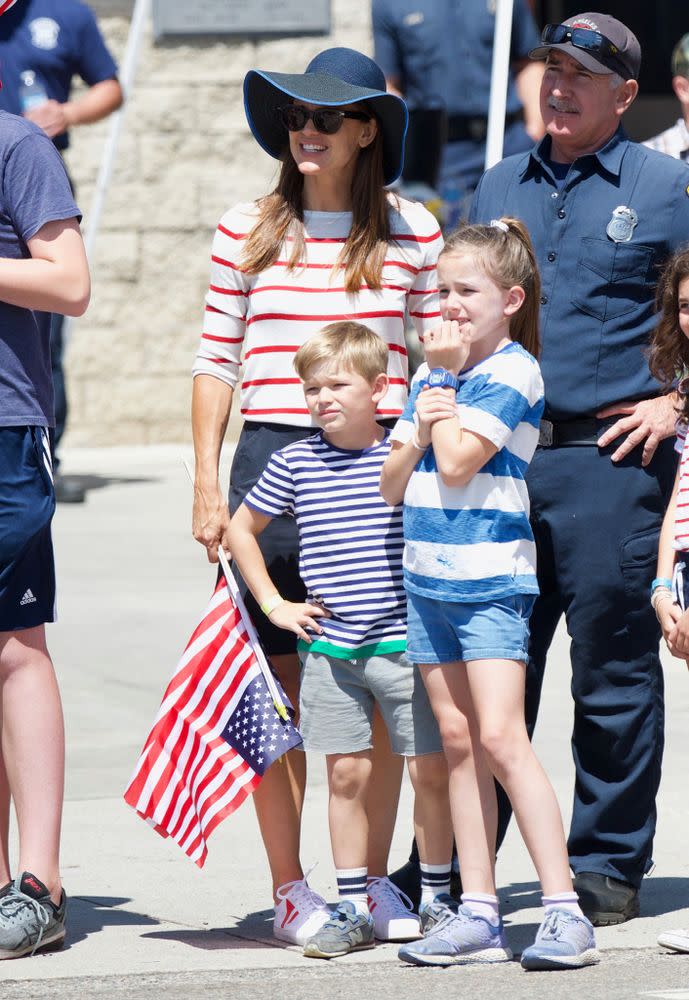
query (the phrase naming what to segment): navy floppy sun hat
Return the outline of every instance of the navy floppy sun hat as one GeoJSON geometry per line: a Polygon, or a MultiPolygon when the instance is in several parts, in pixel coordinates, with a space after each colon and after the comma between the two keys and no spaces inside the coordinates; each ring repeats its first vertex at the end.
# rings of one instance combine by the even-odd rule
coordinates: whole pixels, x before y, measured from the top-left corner
{"type": "Polygon", "coordinates": [[[288,144],[288,132],[278,117],[277,109],[284,104],[286,97],[325,107],[335,107],[365,101],[377,119],[383,142],[383,163],[385,184],[390,184],[400,176],[403,165],[404,144],[408,119],[407,107],[402,99],[386,92],[384,73],[372,59],[353,49],[338,47],[320,52],[309,64],[303,74],[274,73],[258,70],[249,70],[244,81],[244,100],[246,116],[253,135],[264,150],[275,158],[281,158],[288,144]]]}

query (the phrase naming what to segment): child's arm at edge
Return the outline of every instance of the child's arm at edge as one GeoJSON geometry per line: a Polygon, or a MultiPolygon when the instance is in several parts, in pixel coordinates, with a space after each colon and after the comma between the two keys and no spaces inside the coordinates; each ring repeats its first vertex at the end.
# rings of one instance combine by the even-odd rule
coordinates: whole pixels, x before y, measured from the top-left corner
{"type": "Polygon", "coordinates": [[[231,519],[229,530],[229,537],[232,556],[251,592],[263,611],[275,626],[292,631],[309,644],[312,640],[303,627],[311,628],[316,634],[322,634],[322,629],[316,619],[329,615],[326,610],[314,605],[289,602],[281,598],[268,573],[257,539],[273,518],[242,503],[231,519]]]}
{"type": "MultiPolygon", "coordinates": [[[[674,602],[673,595],[669,592],[659,592],[656,598],[655,611],[667,646],[672,655],[685,660],[689,667],[689,612],[682,612],[680,607],[674,602]]],[[[671,497],[663,521],[660,533],[656,577],[662,579],[672,579],[676,555],[673,543],[677,496],[679,484],[679,466],[678,468],[671,497]]]]}

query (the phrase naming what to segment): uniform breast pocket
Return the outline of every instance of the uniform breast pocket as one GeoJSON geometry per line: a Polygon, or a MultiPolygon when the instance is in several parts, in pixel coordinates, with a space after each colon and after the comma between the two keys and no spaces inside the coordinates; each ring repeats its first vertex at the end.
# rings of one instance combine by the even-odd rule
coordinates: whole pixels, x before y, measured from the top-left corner
{"type": "Polygon", "coordinates": [[[635,244],[618,243],[608,240],[585,238],[581,242],[576,281],[572,299],[579,309],[601,321],[630,312],[637,307],[641,298],[648,297],[643,289],[647,282],[649,272],[654,256],[653,248],[635,244]]]}

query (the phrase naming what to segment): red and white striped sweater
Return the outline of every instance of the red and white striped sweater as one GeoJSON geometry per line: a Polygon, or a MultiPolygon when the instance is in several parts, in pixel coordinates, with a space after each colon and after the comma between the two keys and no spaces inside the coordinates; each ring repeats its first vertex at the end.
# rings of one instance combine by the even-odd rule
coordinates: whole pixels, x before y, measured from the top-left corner
{"type": "Polygon", "coordinates": [[[245,419],[309,427],[311,423],[299,380],[293,367],[294,353],[308,338],[330,322],[343,319],[359,320],[380,335],[389,347],[390,389],[379,406],[379,416],[394,417],[401,415],[407,395],[408,366],[404,335],[406,313],[413,321],[419,335],[439,322],[436,264],[443,240],[436,220],[421,204],[400,200],[398,209],[390,198],[391,238],[384,265],[382,289],[375,291],[363,285],[357,294],[344,291],[342,271],[333,272],[333,266],[351,227],[351,213],[305,212],[306,259],[303,266],[291,271],[287,269],[288,248],[269,269],[252,276],[241,270],[244,242],[257,217],[256,203],[240,204],[222,216],[213,241],[210,285],[206,300],[204,327],[192,374],[210,374],[236,387],[243,366],[240,388],[240,410],[245,419]]]}

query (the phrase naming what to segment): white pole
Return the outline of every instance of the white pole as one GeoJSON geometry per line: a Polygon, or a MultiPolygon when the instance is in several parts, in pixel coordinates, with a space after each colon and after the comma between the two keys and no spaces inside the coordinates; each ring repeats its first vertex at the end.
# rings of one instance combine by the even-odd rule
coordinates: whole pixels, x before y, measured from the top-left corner
{"type": "Polygon", "coordinates": [[[490,97],[487,131],[485,169],[489,168],[501,160],[503,152],[504,132],[511,44],[513,9],[513,0],[496,0],[496,11],[490,97]]]}
{"type": "Polygon", "coordinates": [[[116,157],[121,129],[126,107],[126,102],[131,90],[135,75],[141,38],[150,5],[150,0],[135,0],[126,48],[119,74],[119,78],[125,97],[125,103],[110,117],[110,126],[88,215],[85,242],[87,256],[91,261],[103,208],[116,157]]]}
{"type": "MultiPolygon", "coordinates": [[[[128,96],[133,85],[142,33],[150,4],[150,0],[135,0],[125,53],[118,76],[125,98],[124,105],[111,115],[109,121],[110,125],[88,214],[84,242],[87,257],[91,265],[102,212],[116,157],[118,144],[128,96]]],[[[64,349],[69,344],[73,319],[65,316],[62,334],[64,349]]]]}

